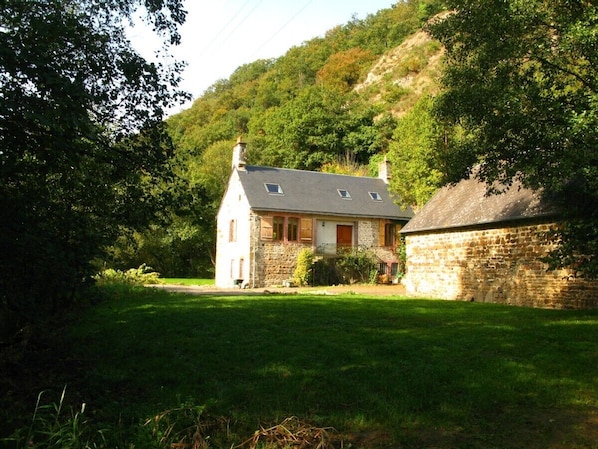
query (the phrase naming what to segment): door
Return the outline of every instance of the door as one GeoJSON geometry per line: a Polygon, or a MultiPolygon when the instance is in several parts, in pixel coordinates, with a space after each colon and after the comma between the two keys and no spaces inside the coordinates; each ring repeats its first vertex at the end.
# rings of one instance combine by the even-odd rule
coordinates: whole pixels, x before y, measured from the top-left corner
{"type": "Polygon", "coordinates": [[[337,247],[352,247],[353,226],[349,225],[337,225],[336,232],[337,235],[336,239],[337,247]]]}

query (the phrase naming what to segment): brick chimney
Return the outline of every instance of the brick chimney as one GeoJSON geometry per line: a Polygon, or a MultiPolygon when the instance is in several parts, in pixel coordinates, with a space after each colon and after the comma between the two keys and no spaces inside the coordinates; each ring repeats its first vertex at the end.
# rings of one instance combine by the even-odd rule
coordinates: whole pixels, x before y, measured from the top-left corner
{"type": "Polygon", "coordinates": [[[244,169],[246,162],[246,143],[244,143],[241,136],[239,136],[236,144],[233,149],[232,162],[232,168],[244,169]]]}
{"type": "Polygon", "coordinates": [[[378,178],[382,179],[386,184],[388,184],[390,179],[391,179],[391,162],[387,160],[386,156],[385,156],[383,161],[380,162],[378,166],[378,178]]]}

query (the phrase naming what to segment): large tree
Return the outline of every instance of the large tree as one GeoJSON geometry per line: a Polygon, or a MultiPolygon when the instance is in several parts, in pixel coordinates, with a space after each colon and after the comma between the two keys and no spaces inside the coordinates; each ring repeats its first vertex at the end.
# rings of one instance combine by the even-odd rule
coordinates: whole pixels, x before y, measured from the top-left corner
{"type": "Polygon", "coordinates": [[[181,0],[2,0],[0,10],[0,210],[0,318],[47,313],[68,301],[91,276],[91,259],[101,256],[106,244],[111,242],[120,227],[145,223],[160,200],[161,181],[168,167],[170,148],[163,126],[164,109],[183,96],[177,89],[181,64],[168,60],[147,61],[136,52],[127,38],[127,28],[140,16],[163,38],[165,48],[180,41],[177,27],[186,19],[181,0]]]}
{"type": "Polygon", "coordinates": [[[465,177],[475,164],[479,166],[478,176],[489,184],[498,181],[508,186],[512,179],[519,178],[527,187],[542,189],[560,198],[567,224],[558,235],[562,245],[553,254],[552,267],[571,266],[581,275],[594,277],[598,275],[598,213],[595,207],[598,197],[598,9],[593,2],[578,0],[452,0],[447,2],[451,12],[443,19],[430,26],[431,33],[446,47],[446,66],[443,77],[444,91],[436,103],[439,118],[447,124],[462,127],[465,137],[451,151],[452,174],[465,177]]]}
{"type": "Polygon", "coordinates": [[[431,110],[433,101],[431,96],[423,96],[404,117],[400,119],[394,133],[394,139],[390,144],[387,157],[392,164],[393,175],[390,180],[390,188],[397,196],[403,206],[412,206],[416,208],[421,208],[442,184],[444,180],[444,175],[440,158],[437,154],[438,144],[442,136],[438,124],[431,115],[431,110]]]}
{"type": "Polygon", "coordinates": [[[263,113],[254,115],[249,122],[250,148],[249,157],[252,163],[289,168],[315,170],[325,164],[341,160],[350,160],[359,164],[367,164],[370,157],[380,151],[386,143],[385,137],[381,131],[387,125],[383,120],[379,126],[374,119],[379,112],[376,108],[362,101],[352,93],[343,94],[337,90],[321,86],[310,86],[301,90],[296,97],[279,107],[269,109],[263,113]]]}

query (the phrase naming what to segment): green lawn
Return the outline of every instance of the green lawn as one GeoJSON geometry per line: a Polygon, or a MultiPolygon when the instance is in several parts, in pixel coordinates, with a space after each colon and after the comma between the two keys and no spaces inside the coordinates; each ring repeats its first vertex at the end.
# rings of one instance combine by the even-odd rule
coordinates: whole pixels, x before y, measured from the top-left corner
{"type": "Polygon", "coordinates": [[[107,447],[171,447],[150,445],[160,437],[192,435],[198,425],[211,447],[229,448],[251,437],[254,431],[294,417],[315,428],[334,427],[336,438],[344,439],[344,447],[385,448],[595,448],[598,440],[598,311],[552,311],[476,303],[355,296],[280,295],[260,296],[187,296],[148,289],[126,292],[114,290],[117,297],[93,307],[62,337],[65,372],[51,377],[52,385],[45,398],[57,400],[64,384],[73,401],[85,402],[89,424],[106,429],[107,447]]]}
{"type": "Polygon", "coordinates": [[[161,281],[166,284],[192,285],[214,285],[214,279],[210,279],[188,278],[160,278],[160,282],[161,281]]]}

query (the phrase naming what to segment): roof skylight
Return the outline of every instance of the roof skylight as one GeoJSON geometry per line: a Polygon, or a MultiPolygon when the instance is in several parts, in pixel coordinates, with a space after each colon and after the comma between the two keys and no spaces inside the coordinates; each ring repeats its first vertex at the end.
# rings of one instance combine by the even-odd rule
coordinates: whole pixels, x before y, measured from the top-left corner
{"type": "Polygon", "coordinates": [[[265,187],[268,193],[271,194],[278,195],[282,195],[283,191],[280,185],[276,183],[264,183],[265,187]]]}
{"type": "Polygon", "coordinates": [[[351,199],[351,196],[348,190],[344,189],[337,189],[338,192],[341,197],[341,198],[346,199],[351,199]]]}
{"type": "Polygon", "coordinates": [[[381,195],[377,192],[368,192],[372,200],[377,201],[382,201],[382,199],[381,195]]]}

